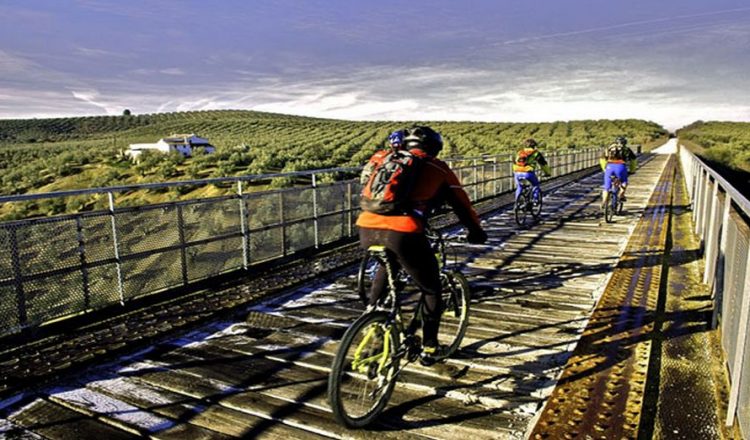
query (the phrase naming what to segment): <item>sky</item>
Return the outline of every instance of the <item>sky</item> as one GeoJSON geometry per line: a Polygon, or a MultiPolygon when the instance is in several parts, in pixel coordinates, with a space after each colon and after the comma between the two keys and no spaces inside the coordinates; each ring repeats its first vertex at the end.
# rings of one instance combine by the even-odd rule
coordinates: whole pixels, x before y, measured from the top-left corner
{"type": "Polygon", "coordinates": [[[0,119],[89,115],[119,115],[127,107],[133,114],[208,109],[243,109],[352,120],[543,121],[612,118],[648,118],[673,130],[696,120],[750,120],[750,2],[746,0],[404,0],[233,0],[211,1],[0,0],[0,119]]]}

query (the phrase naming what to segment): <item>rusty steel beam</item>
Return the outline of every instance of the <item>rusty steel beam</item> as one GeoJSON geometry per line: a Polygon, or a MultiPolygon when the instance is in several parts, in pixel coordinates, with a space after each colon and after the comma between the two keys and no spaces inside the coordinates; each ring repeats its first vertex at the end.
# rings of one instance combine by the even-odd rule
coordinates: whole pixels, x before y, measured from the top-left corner
{"type": "Polygon", "coordinates": [[[586,328],[557,385],[529,437],[535,439],[604,438],[637,438],[645,388],[654,327],[655,308],[659,292],[662,266],[668,230],[669,214],[676,162],[672,156],[667,164],[645,211],[586,328]]]}

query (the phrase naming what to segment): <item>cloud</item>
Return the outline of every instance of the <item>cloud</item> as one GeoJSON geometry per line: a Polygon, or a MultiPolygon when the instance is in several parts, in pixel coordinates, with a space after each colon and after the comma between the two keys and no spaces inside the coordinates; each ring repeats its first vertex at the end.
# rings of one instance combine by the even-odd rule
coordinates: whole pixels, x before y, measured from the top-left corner
{"type": "MultiPolygon", "coordinates": [[[[634,21],[564,32],[560,32],[508,40],[499,43],[505,45],[519,44],[538,41],[576,36],[595,33],[602,33],[647,25],[664,24],[682,20],[719,16],[723,15],[730,16],[737,13],[750,12],[750,8],[743,7],[695,14],[683,14],[671,15],[654,19],[634,21]]],[[[652,27],[651,31],[646,31],[647,34],[655,31],[652,27]]]]}
{"type": "Polygon", "coordinates": [[[3,76],[13,74],[26,72],[34,68],[34,63],[26,58],[12,54],[4,50],[0,49],[0,72],[3,76]]]}
{"type": "Polygon", "coordinates": [[[133,54],[120,52],[121,51],[114,51],[97,48],[93,48],[81,46],[77,46],[74,50],[74,55],[85,57],[94,58],[103,58],[107,57],[118,58],[132,58],[135,56],[133,54]]]}
{"type": "Polygon", "coordinates": [[[114,107],[108,104],[101,101],[101,96],[98,91],[93,89],[87,90],[72,90],[71,93],[73,97],[79,100],[104,110],[108,114],[118,114],[118,107],[114,107]]]}
{"type": "Polygon", "coordinates": [[[397,72],[387,66],[320,72],[319,76],[287,78],[275,76],[242,78],[225,84],[140,84],[136,90],[125,80],[113,81],[93,87],[70,87],[67,95],[46,90],[18,90],[0,87],[0,117],[40,116],[58,112],[66,115],[89,114],[119,114],[124,107],[139,113],[217,109],[247,109],[351,120],[453,120],[526,122],[602,118],[628,118],[651,119],[674,129],[698,119],[750,120],[750,109],[741,93],[728,100],[714,94],[710,88],[700,88],[688,78],[675,78],[642,68],[614,69],[603,60],[601,65],[589,65],[584,68],[561,66],[551,75],[533,69],[510,72],[452,66],[404,68],[397,72]],[[16,105],[28,112],[19,114],[16,105]]]}
{"type": "Polygon", "coordinates": [[[173,75],[178,76],[185,75],[185,73],[181,68],[175,67],[171,67],[173,68],[167,68],[159,70],[159,73],[167,75],[173,75]]]}

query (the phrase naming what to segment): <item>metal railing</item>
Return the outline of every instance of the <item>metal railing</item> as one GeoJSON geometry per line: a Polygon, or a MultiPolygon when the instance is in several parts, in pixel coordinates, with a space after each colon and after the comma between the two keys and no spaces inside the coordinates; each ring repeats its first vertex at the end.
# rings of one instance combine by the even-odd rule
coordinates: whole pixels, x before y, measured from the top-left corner
{"type": "MultiPolygon", "coordinates": [[[[13,334],[57,319],[88,312],[166,290],[189,285],[199,280],[281,258],[294,253],[355,237],[360,190],[358,180],[349,178],[358,168],[339,168],[303,172],[172,182],[0,197],[0,204],[86,195],[107,196],[108,209],[40,218],[0,222],[0,335],[13,334]],[[202,186],[211,185],[233,186],[233,194],[141,206],[118,206],[118,196],[124,199],[133,190],[157,190],[188,185],[202,186]],[[249,193],[246,185],[271,178],[303,179],[307,185],[249,193]]],[[[448,161],[474,202],[513,190],[512,156],[506,154],[448,161]]],[[[583,149],[575,151],[547,153],[547,158],[556,176],[596,166],[600,149],[583,149]]]]}
{"type": "Polygon", "coordinates": [[[714,299],[713,328],[720,326],[722,346],[726,354],[731,386],[726,424],[731,427],[736,417],[744,437],[750,436],[750,344],[748,320],[750,313],[750,271],[748,267],[750,260],[750,227],[748,223],[750,216],[750,201],[736,189],[684,146],[680,146],[680,158],[692,206],[696,234],[701,238],[704,245],[704,255],[705,265],[703,281],[711,287],[714,299]]]}

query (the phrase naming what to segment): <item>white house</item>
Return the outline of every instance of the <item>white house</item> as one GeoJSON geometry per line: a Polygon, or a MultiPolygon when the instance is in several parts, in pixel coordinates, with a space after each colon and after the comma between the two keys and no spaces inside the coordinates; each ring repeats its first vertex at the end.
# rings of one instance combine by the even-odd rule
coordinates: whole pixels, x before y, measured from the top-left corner
{"type": "Polygon", "coordinates": [[[199,137],[194,134],[175,134],[161,139],[155,143],[150,143],[130,144],[126,154],[134,160],[138,158],[143,151],[157,151],[165,153],[178,152],[187,157],[191,156],[194,148],[199,147],[204,148],[205,152],[210,154],[215,152],[215,147],[210,144],[206,138],[199,137]]]}

